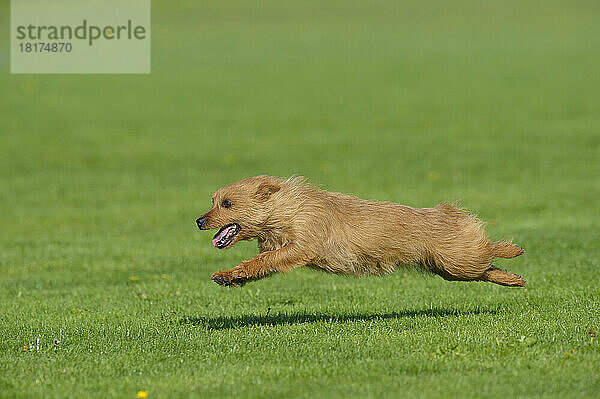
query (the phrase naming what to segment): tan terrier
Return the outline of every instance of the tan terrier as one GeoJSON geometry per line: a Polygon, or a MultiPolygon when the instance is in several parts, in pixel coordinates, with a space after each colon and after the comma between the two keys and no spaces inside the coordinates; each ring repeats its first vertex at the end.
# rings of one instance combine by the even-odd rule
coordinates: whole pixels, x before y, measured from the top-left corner
{"type": "Polygon", "coordinates": [[[257,239],[260,254],[228,271],[221,271],[212,275],[212,280],[223,286],[238,286],[270,275],[276,272],[287,272],[296,267],[305,266],[338,274],[356,276],[381,275],[392,272],[396,267],[410,265],[418,266],[447,280],[474,281],[488,281],[507,286],[525,286],[525,280],[519,276],[494,267],[492,262],[493,258],[513,258],[524,253],[523,249],[511,242],[491,242],[485,233],[483,223],[474,216],[443,202],[433,208],[414,208],[396,203],[364,200],[350,195],[325,191],[305,183],[304,178],[296,177],[285,179],[268,176],[259,176],[244,179],[221,188],[212,196],[213,206],[206,214],[195,221],[200,229],[219,229],[211,242],[219,249],[229,248],[239,241],[257,239]]]}

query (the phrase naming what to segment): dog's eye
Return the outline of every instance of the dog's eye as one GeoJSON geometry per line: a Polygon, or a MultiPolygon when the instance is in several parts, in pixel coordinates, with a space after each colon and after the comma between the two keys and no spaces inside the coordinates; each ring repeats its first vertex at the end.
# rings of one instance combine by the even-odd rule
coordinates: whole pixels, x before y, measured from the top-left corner
{"type": "Polygon", "coordinates": [[[231,201],[227,200],[225,200],[222,202],[222,206],[225,208],[230,208],[232,205],[231,201]]]}

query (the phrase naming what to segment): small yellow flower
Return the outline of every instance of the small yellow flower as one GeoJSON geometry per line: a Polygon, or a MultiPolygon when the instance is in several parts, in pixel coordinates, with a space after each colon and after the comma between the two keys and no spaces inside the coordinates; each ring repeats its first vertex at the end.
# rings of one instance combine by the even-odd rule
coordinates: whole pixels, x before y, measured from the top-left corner
{"type": "Polygon", "coordinates": [[[129,279],[131,281],[136,281],[140,280],[140,277],[136,276],[130,276],[129,279]]]}
{"type": "Polygon", "coordinates": [[[166,274],[161,274],[161,278],[164,279],[170,279],[170,276],[166,274]]]}
{"type": "Polygon", "coordinates": [[[429,181],[437,181],[440,179],[441,175],[440,173],[434,170],[433,170],[429,172],[427,177],[429,181]]]}
{"type": "Polygon", "coordinates": [[[139,398],[144,399],[148,397],[148,393],[145,391],[138,391],[136,397],[139,398]]]}

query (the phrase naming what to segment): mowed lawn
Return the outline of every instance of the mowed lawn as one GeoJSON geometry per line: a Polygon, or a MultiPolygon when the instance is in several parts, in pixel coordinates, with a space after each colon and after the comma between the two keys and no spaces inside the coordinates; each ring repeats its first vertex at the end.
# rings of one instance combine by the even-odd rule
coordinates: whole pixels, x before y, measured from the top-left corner
{"type": "MultiPolygon", "coordinates": [[[[142,390],[149,398],[222,397],[390,397],[597,398],[600,393],[600,22],[598,1],[441,2],[275,1],[202,4],[194,2],[152,2],[152,75],[10,75],[8,33],[0,41],[0,398],[134,398],[142,390]],[[264,173],[282,176],[301,174],[327,189],[422,207],[453,200],[481,215],[492,239],[513,238],[528,251],[519,259],[498,261],[496,265],[524,276],[527,289],[506,288],[488,283],[461,283],[403,270],[382,278],[352,279],[301,269],[234,289],[220,287],[209,280],[212,272],[232,267],[256,254],[256,244],[248,241],[223,252],[211,247],[212,232],[199,232],[193,221],[210,207],[211,192],[233,180],[264,173]]],[[[9,32],[9,4],[0,3],[0,31],[9,32]]]]}

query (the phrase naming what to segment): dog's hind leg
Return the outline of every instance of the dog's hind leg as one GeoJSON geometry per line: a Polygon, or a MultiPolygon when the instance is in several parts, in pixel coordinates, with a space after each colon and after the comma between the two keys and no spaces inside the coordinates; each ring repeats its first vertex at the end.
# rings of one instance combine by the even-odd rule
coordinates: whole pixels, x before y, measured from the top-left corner
{"type": "Polygon", "coordinates": [[[496,242],[489,243],[494,257],[499,258],[507,258],[507,259],[516,257],[523,254],[525,251],[519,246],[510,242],[502,242],[500,241],[496,242]]]}
{"type": "Polygon", "coordinates": [[[514,274],[508,272],[494,267],[489,268],[491,269],[486,270],[483,274],[481,278],[482,281],[487,281],[506,286],[521,287],[525,286],[526,282],[520,275],[514,274]]]}
{"type": "Polygon", "coordinates": [[[211,279],[218,284],[226,286],[241,286],[248,282],[260,279],[268,276],[276,272],[286,272],[296,267],[303,266],[309,262],[310,259],[296,244],[292,243],[276,250],[262,252],[252,259],[247,261],[243,261],[242,264],[229,271],[221,271],[212,275],[211,279]]]}

